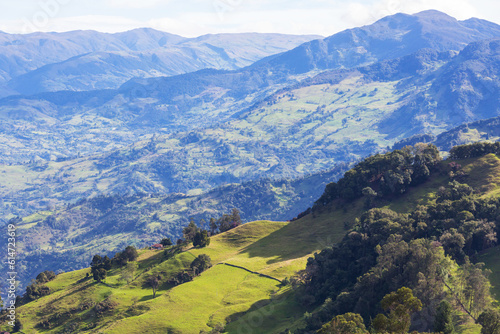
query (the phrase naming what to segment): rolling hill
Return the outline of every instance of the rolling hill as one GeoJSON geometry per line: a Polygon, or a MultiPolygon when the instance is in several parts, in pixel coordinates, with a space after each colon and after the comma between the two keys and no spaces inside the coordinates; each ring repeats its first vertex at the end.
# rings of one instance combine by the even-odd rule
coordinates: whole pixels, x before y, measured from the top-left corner
{"type": "MultiPolygon", "coordinates": [[[[225,327],[224,333],[237,333],[242,330],[252,332],[281,333],[287,329],[296,330],[306,325],[307,319],[304,312],[322,312],[323,307],[319,305],[304,306],[295,296],[300,294],[300,290],[279,282],[303,269],[314,252],[347,240],[343,236],[349,233],[349,227],[362,228],[356,220],[366,210],[365,197],[349,202],[335,200],[328,204],[328,209],[316,211],[297,220],[286,223],[263,221],[249,223],[213,237],[209,246],[204,248],[185,248],[182,252],[166,257],[162,251],[141,250],[133,280],[128,283],[122,279],[124,269],[111,269],[104,283],[94,283],[91,278],[85,278],[90,269],[59,274],[53,281],[46,283],[52,293],[17,308],[26,333],[33,333],[41,331],[49,333],[65,332],[120,333],[124,331],[158,333],[198,333],[202,330],[209,331],[221,324],[225,327]],[[162,275],[165,279],[188,267],[193,259],[202,254],[210,255],[213,266],[190,282],[174,286],[165,283],[160,288],[156,298],[152,298],[152,290],[144,283],[150,275],[162,275]]],[[[436,170],[427,181],[398,196],[382,198],[374,206],[403,213],[421,209],[423,205],[439,205],[440,189],[449,182],[450,178],[444,171],[448,170],[449,160],[440,162],[436,170]]],[[[461,164],[466,176],[466,182],[476,189],[478,198],[489,198],[497,196],[498,190],[495,180],[500,179],[500,159],[494,153],[478,157],[454,162],[461,164]]],[[[498,255],[496,249],[492,249],[479,259],[486,261],[494,270],[498,255]]],[[[479,328],[466,323],[457,329],[459,333],[475,333],[479,328]]]]}

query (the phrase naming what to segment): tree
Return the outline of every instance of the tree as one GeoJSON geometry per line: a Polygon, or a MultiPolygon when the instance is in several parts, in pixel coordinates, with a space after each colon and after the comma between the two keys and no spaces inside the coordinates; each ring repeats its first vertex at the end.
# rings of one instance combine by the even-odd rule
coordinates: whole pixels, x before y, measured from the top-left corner
{"type": "Polygon", "coordinates": [[[52,271],[46,271],[39,273],[36,278],[36,282],[42,284],[48,282],[52,280],[56,277],[56,274],[52,271]]]}
{"type": "Polygon", "coordinates": [[[223,214],[223,216],[217,221],[216,225],[218,226],[218,230],[221,232],[225,232],[236,227],[241,226],[242,222],[240,215],[239,210],[235,208],[233,208],[231,214],[223,214]]]}
{"type": "Polygon", "coordinates": [[[92,270],[92,272],[94,280],[100,283],[101,282],[105,279],[107,275],[107,271],[103,268],[97,267],[93,267],[92,270]]]}
{"type": "Polygon", "coordinates": [[[116,253],[113,259],[113,264],[114,262],[117,266],[121,267],[125,265],[130,261],[134,261],[138,258],[138,254],[137,249],[133,246],[127,246],[124,251],[116,253]]]}
{"type": "Polygon", "coordinates": [[[390,312],[388,317],[382,314],[377,315],[372,324],[377,331],[383,332],[385,331],[395,333],[407,333],[411,324],[411,317],[412,313],[422,310],[422,302],[417,298],[413,296],[412,290],[406,287],[402,287],[395,292],[388,294],[382,299],[381,304],[383,309],[390,312]]]}
{"type": "Polygon", "coordinates": [[[210,234],[213,235],[217,234],[218,228],[217,220],[215,218],[211,218],[210,221],[209,225],[210,229],[210,234]]]}
{"type": "Polygon", "coordinates": [[[130,245],[126,247],[123,253],[125,257],[126,257],[128,261],[134,261],[138,258],[138,254],[137,250],[134,246],[130,246],[130,245]]]}
{"type": "Polygon", "coordinates": [[[481,314],[478,318],[478,322],[482,327],[481,334],[500,334],[500,311],[492,309],[488,309],[482,313],[481,314]]]}
{"type": "Polygon", "coordinates": [[[94,255],[94,256],[91,262],[91,270],[93,277],[97,282],[101,282],[106,278],[107,274],[107,268],[111,269],[111,261],[107,256],[103,258],[99,255],[94,255]]]}
{"type": "Polygon", "coordinates": [[[161,244],[165,247],[170,246],[174,245],[173,244],[170,238],[165,238],[161,240],[160,244],[161,244]]]}
{"type": "Polygon", "coordinates": [[[102,265],[104,269],[109,270],[112,268],[112,263],[111,259],[107,256],[105,256],[102,260],[102,265]]]}
{"type": "Polygon", "coordinates": [[[239,210],[233,207],[231,215],[232,220],[231,224],[231,228],[234,228],[239,226],[242,224],[242,220],[241,219],[239,210]]]}
{"type": "Polygon", "coordinates": [[[47,277],[45,273],[46,272],[41,272],[41,273],[37,275],[36,280],[36,281],[40,283],[44,283],[48,281],[47,277]]]}
{"type": "Polygon", "coordinates": [[[440,332],[444,334],[451,334],[455,333],[454,328],[452,314],[452,306],[448,301],[444,300],[438,305],[437,312],[434,323],[434,332],[440,332]]]}
{"type": "Polygon", "coordinates": [[[129,283],[133,280],[134,276],[135,273],[138,267],[138,263],[136,262],[128,262],[126,266],[122,271],[120,277],[120,279],[129,283]]]}
{"type": "Polygon", "coordinates": [[[200,274],[204,271],[211,267],[211,259],[208,255],[204,254],[201,254],[192,262],[190,266],[196,276],[200,274]]]}
{"type": "Polygon", "coordinates": [[[153,299],[154,297],[155,299],[157,290],[160,284],[161,279],[162,279],[160,275],[152,275],[148,277],[146,281],[147,285],[148,285],[152,288],[153,292],[153,299]]]}
{"type": "Polygon", "coordinates": [[[90,264],[91,267],[96,267],[102,263],[102,257],[100,255],[96,254],[97,255],[94,255],[90,264]]]}
{"type": "Polygon", "coordinates": [[[472,264],[467,259],[466,263],[461,266],[457,274],[453,279],[455,281],[454,285],[460,288],[459,289],[456,296],[465,309],[474,319],[486,309],[490,304],[492,299],[490,291],[491,285],[487,277],[491,271],[486,269],[482,269],[484,265],[483,263],[472,264]]]}
{"type": "Polygon", "coordinates": [[[377,195],[377,193],[370,187],[366,187],[362,189],[362,193],[366,198],[365,203],[365,207],[366,209],[370,209],[373,205],[373,202],[377,195]]]}
{"type": "Polygon", "coordinates": [[[203,230],[205,226],[206,222],[204,219],[201,219],[199,223],[200,229],[203,230]]]}
{"type": "Polygon", "coordinates": [[[368,334],[362,318],[359,314],[351,313],[347,313],[343,315],[339,315],[332,319],[332,321],[324,325],[318,332],[320,334],[368,334]]]}
{"type": "Polygon", "coordinates": [[[20,318],[16,318],[14,323],[13,330],[14,334],[16,332],[20,332],[22,330],[23,326],[20,320],[18,319],[20,318]]]}
{"type": "Polygon", "coordinates": [[[201,230],[203,231],[198,231],[195,235],[193,241],[193,246],[202,248],[208,246],[210,243],[210,237],[208,236],[208,232],[205,230],[201,230]]]}
{"type": "Polygon", "coordinates": [[[183,229],[183,235],[184,239],[188,242],[192,242],[194,238],[194,237],[198,231],[198,228],[195,223],[194,220],[191,220],[188,226],[183,229]]]}

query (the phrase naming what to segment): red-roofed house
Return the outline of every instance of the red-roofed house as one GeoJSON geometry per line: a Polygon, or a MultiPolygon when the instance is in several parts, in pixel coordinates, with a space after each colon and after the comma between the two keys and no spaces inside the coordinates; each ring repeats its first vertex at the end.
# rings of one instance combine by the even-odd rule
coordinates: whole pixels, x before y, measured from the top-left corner
{"type": "Polygon", "coordinates": [[[155,244],[151,246],[151,249],[154,250],[163,250],[164,248],[165,247],[161,244],[155,244]]]}

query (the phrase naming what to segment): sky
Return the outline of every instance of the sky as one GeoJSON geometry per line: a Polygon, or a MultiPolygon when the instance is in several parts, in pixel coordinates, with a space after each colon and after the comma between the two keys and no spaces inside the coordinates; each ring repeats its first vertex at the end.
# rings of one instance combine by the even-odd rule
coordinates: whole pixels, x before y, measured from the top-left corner
{"type": "Polygon", "coordinates": [[[411,14],[429,9],[439,10],[461,20],[476,16],[500,24],[500,2],[496,0],[362,0],[355,1],[337,0],[83,0],[0,0],[0,30],[9,33],[29,33],[37,31],[46,31],[95,30],[103,32],[119,32],[142,27],[148,27],[188,37],[193,37],[210,33],[230,33],[247,32],[331,35],[342,30],[372,23],[385,16],[401,12],[411,14]]]}

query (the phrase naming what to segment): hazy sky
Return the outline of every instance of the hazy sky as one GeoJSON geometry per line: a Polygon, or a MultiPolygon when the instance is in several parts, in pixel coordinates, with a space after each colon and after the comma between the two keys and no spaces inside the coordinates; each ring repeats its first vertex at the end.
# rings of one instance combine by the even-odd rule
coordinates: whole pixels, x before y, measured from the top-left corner
{"type": "Polygon", "coordinates": [[[394,14],[398,12],[413,13],[428,9],[436,9],[447,13],[459,19],[477,17],[500,23],[500,2],[496,0],[362,0],[355,1],[335,0],[82,0],[0,0],[0,30],[12,33],[27,33],[35,31],[63,31],[85,29],[91,29],[106,32],[118,32],[140,27],[149,27],[189,37],[210,33],[257,32],[273,32],[295,34],[319,34],[327,36],[344,29],[371,23],[384,16],[394,14]]]}

